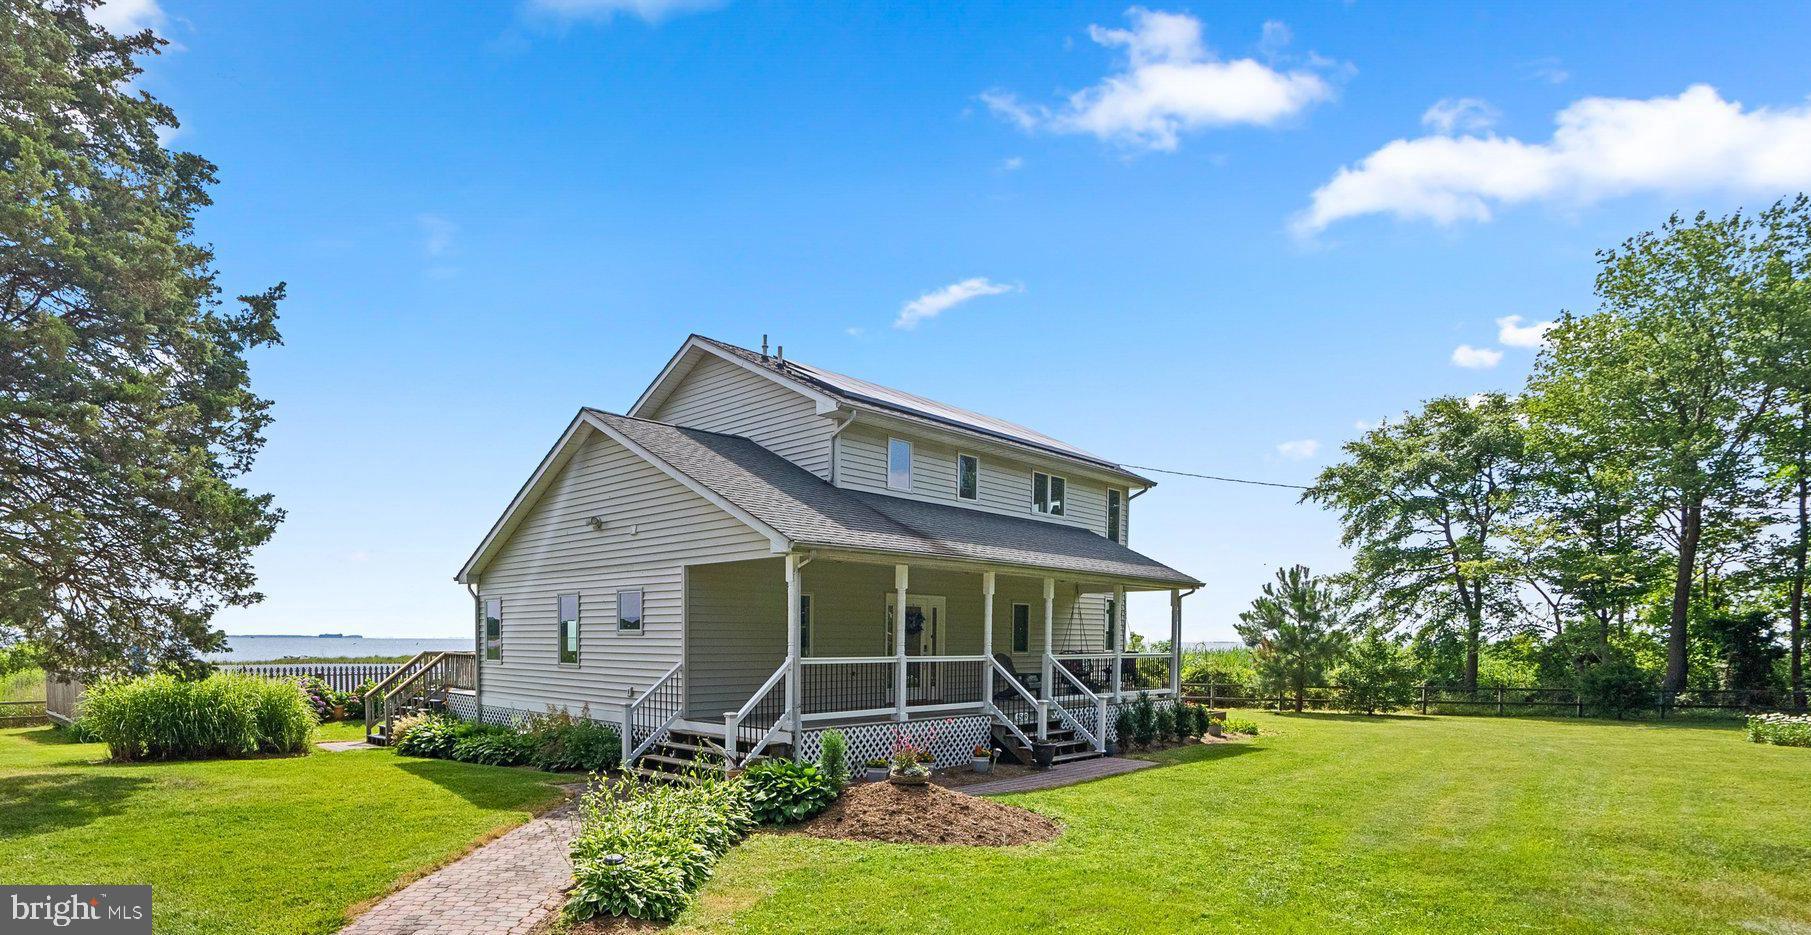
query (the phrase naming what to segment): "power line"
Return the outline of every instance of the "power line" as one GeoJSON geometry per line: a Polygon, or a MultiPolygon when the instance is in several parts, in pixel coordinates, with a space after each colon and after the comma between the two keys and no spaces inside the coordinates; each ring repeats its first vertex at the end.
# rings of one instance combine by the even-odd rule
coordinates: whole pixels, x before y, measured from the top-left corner
{"type": "Polygon", "coordinates": [[[1156,468],[1149,466],[1131,465],[1123,465],[1128,468],[1216,481],[1301,490],[1310,490],[1310,486],[1275,482],[1246,479],[1190,472],[1156,468]]]}

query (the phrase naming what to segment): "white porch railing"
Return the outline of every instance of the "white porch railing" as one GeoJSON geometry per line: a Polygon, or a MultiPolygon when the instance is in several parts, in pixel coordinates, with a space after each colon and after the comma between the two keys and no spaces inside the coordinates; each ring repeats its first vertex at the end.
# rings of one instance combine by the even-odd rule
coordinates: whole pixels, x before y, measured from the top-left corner
{"type": "Polygon", "coordinates": [[[759,755],[783,731],[790,727],[791,713],[786,710],[786,685],[791,667],[783,661],[740,709],[725,714],[724,732],[725,770],[759,755]]]}
{"type": "Polygon", "coordinates": [[[626,766],[632,764],[667,732],[683,713],[683,662],[674,665],[637,698],[625,703],[621,727],[622,762],[626,766]]]}
{"type": "Polygon", "coordinates": [[[909,713],[942,713],[984,710],[989,699],[984,698],[986,668],[994,662],[986,656],[905,656],[904,696],[899,695],[898,656],[856,657],[807,657],[801,659],[800,706],[803,721],[872,717],[893,717],[904,721],[909,713]]]}
{"type": "Polygon", "coordinates": [[[996,689],[994,698],[988,700],[987,707],[997,723],[1003,724],[1028,750],[1034,742],[1021,728],[1021,724],[1033,724],[1035,733],[1041,738],[1046,736],[1047,728],[1046,708],[1042,702],[1031,694],[1018,679],[997,660],[990,657],[987,662],[995,669],[994,682],[1007,687],[996,689]]]}
{"type": "Polygon", "coordinates": [[[1106,708],[1107,698],[1093,691],[1055,657],[1050,656],[1051,667],[1054,677],[1050,692],[1050,710],[1068,727],[1083,737],[1099,752],[1105,749],[1106,708]]]}
{"type": "Polygon", "coordinates": [[[1156,697],[1170,694],[1172,684],[1171,671],[1175,659],[1168,652],[1144,652],[1115,655],[1111,653],[1064,653],[1051,655],[1054,666],[1077,678],[1090,692],[1112,698],[1116,688],[1122,697],[1127,694],[1143,693],[1156,697]],[[1114,678],[1114,661],[1120,660],[1117,687],[1114,678]]]}

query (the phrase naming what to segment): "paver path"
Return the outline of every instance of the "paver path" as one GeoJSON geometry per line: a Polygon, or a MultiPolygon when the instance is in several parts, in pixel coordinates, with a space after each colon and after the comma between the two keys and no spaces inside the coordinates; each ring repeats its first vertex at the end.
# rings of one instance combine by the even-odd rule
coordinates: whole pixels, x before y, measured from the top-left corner
{"type": "Polygon", "coordinates": [[[983,795],[1030,791],[1058,787],[1125,773],[1157,765],[1150,761],[1111,757],[1075,761],[1044,771],[1003,779],[960,786],[958,791],[975,795],[983,795]]]}
{"type": "Polygon", "coordinates": [[[351,740],[347,741],[329,741],[316,743],[318,747],[331,752],[344,752],[354,750],[379,749],[378,747],[364,740],[351,740]]]}
{"type": "Polygon", "coordinates": [[[389,896],[341,930],[340,935],[522,935],[557,912],[572,881],[569,847],[578,830],[577,803],[570,801],[491,842],[446,867],[389,896]]]}

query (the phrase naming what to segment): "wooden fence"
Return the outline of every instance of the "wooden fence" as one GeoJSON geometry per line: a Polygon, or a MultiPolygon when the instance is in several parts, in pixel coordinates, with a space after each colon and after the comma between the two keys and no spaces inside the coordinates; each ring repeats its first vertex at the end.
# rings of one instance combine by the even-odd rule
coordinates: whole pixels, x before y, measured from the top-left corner
{"type": "Polygon", "coordinates": [[[302,663],[298,664],[265,664],[221,665],[219,669],[275,679],[280,678],[319,677],[334,691],[351,692],[366,682],[380,681],[398,669],[400,665],[392,663],[327,663],[315,664],[302,663]]]}
{"type": "MultiPolygon", "coordinates": [[[[1650,714],[1663,718],[1684,714],[1739,716],[1762,711],[1806,711],[1805,705],[1794,705],[1790,692],[1706,690],[1654,691],[1650,702],[1613,711],[1569,688],[1518,686],[1481,686],[1476,689],[1424,684],[1416,687],[1407,706],[1424,714],[1486,713],[1500,715],[1531,713],[1584,717],[1588,714],[1650,714]]],[[[1294,709],[1293,693],[1261,692],[1250,685],[1219,683],[1211,681],[1183,684],[1185,699],[1216,707],[1243,707],[1279,710],[1294,709]]],[[[1313,710],[1346,709],[1341,686],[1315,685],[1307,688],[1302,707],[1313,710]]]]}

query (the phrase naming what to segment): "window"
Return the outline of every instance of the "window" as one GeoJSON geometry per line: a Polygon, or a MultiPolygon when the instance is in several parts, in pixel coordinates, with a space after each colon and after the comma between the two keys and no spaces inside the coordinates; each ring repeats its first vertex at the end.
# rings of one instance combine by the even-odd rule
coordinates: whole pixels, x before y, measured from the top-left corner
{"type": "Polygon", "coordinates": [[[812,633],[813,597],[810,593],[800,594],[799,614],[801,633],[801,653],[808,656],[812,649],[812,633]]]}
{"type": "Polygon", "coordinates": [[[501,660],[501,599],[489,599],[484,602],[484,629],[485,635],[484,650],[486,660],[501,660]]]}
{"type": "Polygon", "coordinates": [[[970,455],[958,454],[957,459],[957,498],[973,501],[978,499],[978,458],[970,455]]]}
{"type": "Polygon", "coordinates": [[[558,595],[558,658],[560,663],[576,664],[579,660],[579,596],[575,594],[558,595]]]}
{"type": "Polygon", "coordinates": [[[1013,653],[1024,653],[1029,652],[1030,615],[1030,604],[1014,603],[1011,610],[1011,645],[1013,653]]]}
{"type": "Polygon", "coordinates": [[[1117,601],[1112,598],[1106,598],[1106,631],[1105,648],[1109,651],[1115,651],[1118,629],[1117,601]]]}
{"type": "Polygon", "coordinates": [[[1033,505],[1036,512],[1059,516],[1064,515],[1064,503],[1066,492],[1066,482],[1064,478],[1039,472],[1034,472],[1033,481],[1033,505]]]}
{"type": "Polygon", "coordinates": [[[887,486],[890,490],[912,490],[912,443],[906,440],[891,438],[888,444],[887,486]]]}
{"type": "Polygon", "coordinates": [[[1121,492],[1116,489],[1108,489],[1107,494],[1107,537],[1116,542],[1121,541],[1121,513],[1122,509],[1121,492]]]}
{"type": "Polygon", "coordinates": [[[619,632],[629,632],[638,633],[642,631],[643,617],[643,595],[641,590],[624,590],[617,592],[617,627],[619,632]]]}

